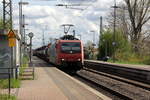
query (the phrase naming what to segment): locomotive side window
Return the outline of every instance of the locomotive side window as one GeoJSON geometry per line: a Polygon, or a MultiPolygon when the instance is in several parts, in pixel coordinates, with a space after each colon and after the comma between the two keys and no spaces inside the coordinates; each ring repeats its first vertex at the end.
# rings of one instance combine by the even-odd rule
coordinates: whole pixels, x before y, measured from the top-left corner
{"type": "Polygon", "coordinates": [[[81,53],[81,47],[79,42],[64,42],[66,43],[62,43],[61,46],[61,51],[64,53],[81,53]]]}

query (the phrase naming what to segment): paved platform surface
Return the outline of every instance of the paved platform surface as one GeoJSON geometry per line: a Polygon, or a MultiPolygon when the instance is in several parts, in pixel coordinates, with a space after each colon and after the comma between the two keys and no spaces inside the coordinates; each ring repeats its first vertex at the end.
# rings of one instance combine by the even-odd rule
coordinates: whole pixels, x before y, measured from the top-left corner
{"type": "Polygon", "coordinates": [[[35,66],[35,80],[26,80],[22,81],[22,84],[20,89],[19,89],[17,97],[18,97],[18,100],[111,100],[111,99],[102,94],[95,90],[71,77],[63,72],[62,72],[56,68],[49,65],[43,61],[35,57],[33,59],[33,66],[35,66]]]}

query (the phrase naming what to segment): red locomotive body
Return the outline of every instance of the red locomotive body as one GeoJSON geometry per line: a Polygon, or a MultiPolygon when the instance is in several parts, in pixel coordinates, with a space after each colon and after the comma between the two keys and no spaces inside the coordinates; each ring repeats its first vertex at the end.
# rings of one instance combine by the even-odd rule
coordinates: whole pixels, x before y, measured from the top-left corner
{"type": "Polygon", "coordinates": [[[83,65],[84,59],[83,45],[81,41],[71,36],[71,39],[69,35],[66,35],[63,37],[59,39],[61,40],[57,40],[52,43],[48,44],[50,45],[40,47],[35,50],[34,51],[34,55],[35,55],[49,62],[59,66],[61,68],[66,68],[72,71],[76,71],[81,69],[83,65]],[[67,39],[68,37],[66,36],[69,36],[69,39],[67,39]]]}
{"type": "Polygon", "coordinates": [[[59,67],[64,67],[68,68],[75,69],[77,70],[82,68],[84,58],[83,47],[82,42],[79,40],[57,40],[56,42],[52,44],[48,51],[50,52],[49,61],[55,64],[61,66],[59,67]]]}

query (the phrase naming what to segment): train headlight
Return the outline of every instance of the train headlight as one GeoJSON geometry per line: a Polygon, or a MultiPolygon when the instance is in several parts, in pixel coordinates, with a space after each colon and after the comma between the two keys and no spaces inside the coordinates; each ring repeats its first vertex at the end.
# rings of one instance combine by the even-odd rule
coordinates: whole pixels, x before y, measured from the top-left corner
{"type": "Polygon", "coordinates": [[[78,61],[81,61],[81,59],[78,59],[78,61]]]}
{"type": "Polygon", "coordinates": [[[61,59],[63,61],[66,59],[61,59]]]}

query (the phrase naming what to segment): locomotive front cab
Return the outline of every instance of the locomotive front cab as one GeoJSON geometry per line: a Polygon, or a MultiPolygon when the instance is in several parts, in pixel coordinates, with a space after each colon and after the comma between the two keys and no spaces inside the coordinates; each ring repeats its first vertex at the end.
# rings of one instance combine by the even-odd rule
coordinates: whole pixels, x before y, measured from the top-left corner
{"type": "Polygon", "coordinates": [[[82,67],[82,59],[83,61],[82,56],[82,49],[81,42],[79,41],[69,41],[65,42],[62,42],[60,43],[60,47],[59,51],[60,49],[59,62],[60,62],[62,66],[71,67],[73,66],[73,68],[81,69],[82,67]]]}

